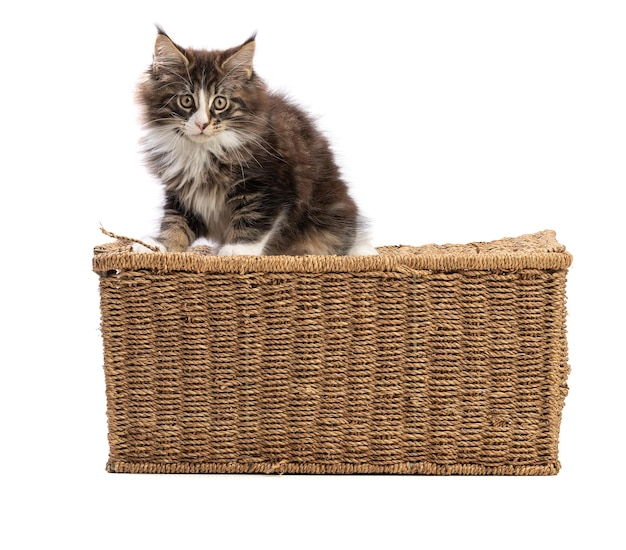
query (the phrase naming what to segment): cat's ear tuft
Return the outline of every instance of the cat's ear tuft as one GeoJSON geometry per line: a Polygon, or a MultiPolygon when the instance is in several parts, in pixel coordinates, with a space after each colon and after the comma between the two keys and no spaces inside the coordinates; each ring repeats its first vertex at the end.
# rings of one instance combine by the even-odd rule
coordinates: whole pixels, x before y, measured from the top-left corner
{"type": "Polygon", "coordinates": [[[249,80],[252,78],[253,72],[253,60],[255,49],[255,40],[256,34],[254,34],[230,55],[222,64],[222,68],[226,74],[235,76],[239,75],[244,77],[249,80]]]}
{"type": "Polygon", "coordinates": [[[189,61],[179,47],[174,44],[161,27],[157,27],[158,32],[155,44],[153,63],[154,69],[158,71],[160,68],[179,65],[188,65],[189,61]]]}

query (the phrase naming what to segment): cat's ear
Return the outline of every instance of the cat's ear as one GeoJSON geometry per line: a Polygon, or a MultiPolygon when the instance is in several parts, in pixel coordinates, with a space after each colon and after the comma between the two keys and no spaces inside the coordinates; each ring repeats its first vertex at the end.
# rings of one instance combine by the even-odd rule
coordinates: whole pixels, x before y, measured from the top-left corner
{"type": "Polygon", "coordinates": [[[182,51],[178,48],[164,32],[159,32],[156,38],[153,61],[153,66],[156,71],[164,67],[179,66],[181,65],[186,66],[190,63],[182,51]]]}
{"type": "Polygon", "coordinates": [[[222,63],[222,68],[227,75],[237,76],[241,76],[249,80],[252,78],[253,70],[253,60],[255,49],[255,35],[253,35],[222,63]]]}

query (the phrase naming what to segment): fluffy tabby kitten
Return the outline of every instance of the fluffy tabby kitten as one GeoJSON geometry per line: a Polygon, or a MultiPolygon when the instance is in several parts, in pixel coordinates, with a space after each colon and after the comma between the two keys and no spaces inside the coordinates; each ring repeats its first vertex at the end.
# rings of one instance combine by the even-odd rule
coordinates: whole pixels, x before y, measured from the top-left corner
{"type": "MultiPolygon", "coordinates": [[[[357,207],[340,175],[327,141],[315,127],[308,115],[281,96],[271,92],[253,70],[254,36],[240,46],[222,51],[211,51],[182,48],[171,41],[162,29],[158,28],[153,61],[137,91],[147,132],[144,141],[144,150],[150,170],[163,182],[165,190],[165,208],[158,237],[153,241],[161,250],[184,251],[200,236],[219,244],[219,255],[291,254],[377,254],[362,233],[357,207]]],[[[137,245],[136,250],[147,250],[137,245]]]]}

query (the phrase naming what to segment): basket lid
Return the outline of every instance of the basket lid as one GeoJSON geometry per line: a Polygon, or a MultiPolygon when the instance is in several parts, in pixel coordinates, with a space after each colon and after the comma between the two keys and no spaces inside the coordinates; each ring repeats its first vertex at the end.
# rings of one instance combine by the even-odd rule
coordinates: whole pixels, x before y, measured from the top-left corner
{"type": "Polygon", "coordinates": [[[240,273],[279,272],[299,273],[352,272],[394,272],[429,271],[492,270],[512,271],[522,269],[564,270],[572,264],[572,255],[557,241],[555,231],[545,230],[537,233],[487,242],[474,242],[466,244],[454,244],[413,246],[403,245],[379,247],[377,256],[243,256],[223,257],[214,255],[209,247],[197,247],[183,253],[160,252],[150,253],[135,253],[132,249],[133,239],[122,237],[113,242],[94,248],[93,270],[101,275],[114,271],[152,270],[164,273],[178,271],[201,273],[240,273]]]}

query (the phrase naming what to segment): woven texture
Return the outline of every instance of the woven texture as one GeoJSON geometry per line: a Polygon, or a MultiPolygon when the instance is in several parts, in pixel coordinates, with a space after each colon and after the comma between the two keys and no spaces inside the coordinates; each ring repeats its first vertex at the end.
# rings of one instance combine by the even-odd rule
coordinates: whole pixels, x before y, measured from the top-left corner
{"type": "Polygon", "coordinates": [[[95,249],[93,268],[100,276],[101,305],[110,453],[107,469],[112,472],[247,473],[550,474],[559,472],[558,438],[568,372],[565,321],[565,282],[571,258],[550,230],[513,239],[465,245],[381,247],[378,257],[214,257],[205,248],[186,253],[135,254],[124,239],[95,249]]]}

